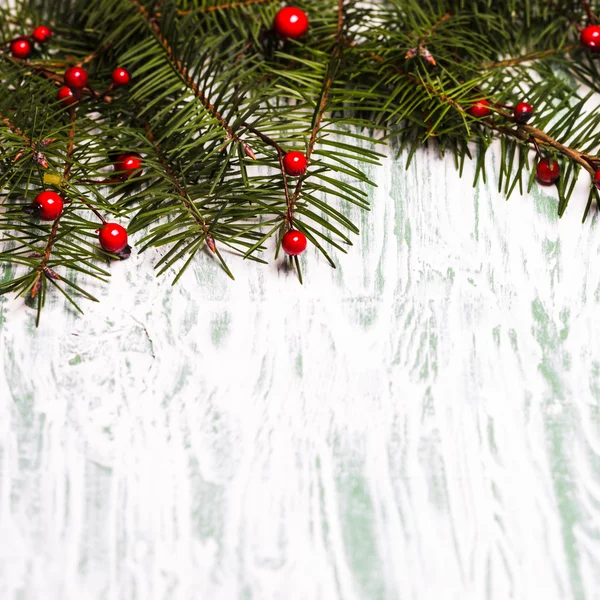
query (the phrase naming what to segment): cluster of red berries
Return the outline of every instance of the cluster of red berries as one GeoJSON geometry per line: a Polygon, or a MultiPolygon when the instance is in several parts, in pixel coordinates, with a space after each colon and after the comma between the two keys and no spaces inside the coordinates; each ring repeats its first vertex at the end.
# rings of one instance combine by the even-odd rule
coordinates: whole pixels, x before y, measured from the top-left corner
{"type": "MultiPolygon", "coordinates": [[[[104,221],[98,231],[98,236],[100,244],[105,251],[113,253],[118,253],[124,250],[128,244],[128,237],[126,229],[116,223],[111,223],[104,221]]],[[[37,195],[34,201],[34,215],[45,221],[54,221],[62,214],[64,206],[64,200],[58,193],[51,191],[43,191],[37,195]]]]}
{"type": "MultiPolygon", "coordinates": [[[[513,109],[513,116],[515,121],[520,124],[525,124],[531,119],[534,113],[534,107],[530,104],[526,102],[519,102],[513,109]]],[[[468,109],[468,113],[475,118],[484,118],[490,115],[493,110],[489,101],[485,99],[481,99],[475,103],[468,109]]]]}
{"type": "MultiPolygon", "coordinates": [[[[79,98],[79,93],[88,85],[89,77],[87,72],[82,66],[72,66],[67,69],[64,74],[64,81],[65,85],[59,88],[57,95],[57,99],[65,106],[69,106],[77,102],[79,98]]],[[[109,89],[126,85],[130,82],[131,78],[127,70],[121,67],[117,67],[112,74],[112,83],[109,89]]]]}
{"type": "MultiPolygon", "coordinates": [[[[560,177],[560,168],[558,163],[554,160],[546,158],[540,158],[537,163],[536,172],[537,181],[543,185],[551,185],[557,182],[560,177]]],[[[534,107],[530,104],[526,102],[519,102],[513,109],[513,117],[516,123],[521,124],[525,124],[530,120],[534,113],[534,107]]],[[[489,116],[492,110],[490,103],[483,98],[471,106],[468,111],[470,115],[476,118],[483,118],[489,116]]]]}
{"type": "Polygon", "coordinates": [[[34,43],[44,44],[46,42],[52,37],[52,31],[46,26],[42,25],[35,28],[30,37],[22,36],[15,39],[10,43],[10,50],[13,57],[23,59],[28,58],[32,51],[34,43]]]}

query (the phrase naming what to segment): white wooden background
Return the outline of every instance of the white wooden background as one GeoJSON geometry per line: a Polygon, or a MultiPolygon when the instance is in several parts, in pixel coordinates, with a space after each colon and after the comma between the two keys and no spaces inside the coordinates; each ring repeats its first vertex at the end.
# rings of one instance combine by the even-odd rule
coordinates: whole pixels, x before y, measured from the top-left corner
{"type": "Polygon", "coordinates": [[[405,158],[388,159],[372,174],[379,186],[372,197],[373,211],[362,216],[362,237],[333,271],[311,249],[304,259],[306,284],[302,287],[279,263],[268,268],[233,261],[237,282],[230,282],[206,254],[175,287],[153,275],[154,254],[146,254],[112,266],[113,280],[98,305],[87,304],[85,317],[78,317],[55,295],[36,332],[33,311],[6,297],[0,302],[0,598],[8,600],[421,600],[600,599],[600,234],[596,214],[583,226],[579,223],[587,195],[585,181],[562,222],[557,219],[555,192],[535,187],[531,195],[506,202],[495,190],[494,164],[488,185],[471,189],[470,173],[461,181],[451,165],[423,152],[405,172],[405,158]]]}

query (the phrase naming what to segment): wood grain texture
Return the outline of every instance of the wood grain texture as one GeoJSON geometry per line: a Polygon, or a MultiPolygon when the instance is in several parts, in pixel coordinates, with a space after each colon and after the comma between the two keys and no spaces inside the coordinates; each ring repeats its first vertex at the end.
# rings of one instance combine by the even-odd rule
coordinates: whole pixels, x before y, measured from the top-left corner
{"type": "Polygon", "coordinates": [[[0,349],[0,599],[275,600],[600,599],[600,346],[598,322],[600,299],[599,236],[596,212],[583,227],[579,222],[587,193],[576,194],[564,220],[557,220],[554,191],[538,189],[506,203],[495,190],[495,159],[491,157],[490,183],[471,189],[469,175],[460,181],[452,165],[422,151],[406,172],[405,157],[387,160],[373,174],[378,183],[371,214],[358,215],[363,235],[333,271],[311,250],[303,260],[306,284],[302,287],[280,262],[268,268],[233,261],[237,281],[232,284],[205,254],[176,287],[152,274],[156,255],[146,254],[112,266],[113,281],[81,318],[55,296],[36,332],[33,313],[18,301],[2,299],[0,349]]]}

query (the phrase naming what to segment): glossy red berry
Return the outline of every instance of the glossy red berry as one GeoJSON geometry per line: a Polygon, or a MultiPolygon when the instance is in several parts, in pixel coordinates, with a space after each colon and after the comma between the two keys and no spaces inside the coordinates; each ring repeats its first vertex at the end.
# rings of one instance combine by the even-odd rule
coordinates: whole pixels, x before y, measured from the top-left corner
{"type": "Polygon", "coordinates": [[[587,48],[595,52],[600,51],[600,25],[589,25],[582,30],[580,37],[581,44],[587,48]]]}
{"type": "Polygon", "coordinates": [[[596,171],[594,178],[594,184],[600,191],[600,170],[596,171]]]}
{"type": "Polygon", "coordinates": [[[69,106],[76,103],[77,99],[73,92],[70,88],[66,86],[62,86],[57,93],[57,99],[65,106],[69,106]]]}
{"type": "Polygon", "coordinates": [[[61,215],[64,204],[63,200],[60,195],[52,191],[44,191],[37,195],[34,202],[39,206],[39,219],[47,221],[53,221],[61,215]]]}
{"type": "Polygon", "coordinates": [[[515,106],[514,111],[514,116],[517,123],[523,124],[530,120],[534,113],[534,109],[533,106],[525,102],[520,102],[515,106]]]}
{"type": "Polygon", "coordinates": [[[12,41],[10,45],[11,54],[16,58],[20,58],[22,59],[27,58],[30,54],[32,50],[32,44],[28,39],[24,38],[19,38],[12,41]]]}
{"type": "Polygon", "coordinates": [[[119,155],[115,163],[115,171],[117,171],[119,179],[127,179],[135,175],[139,175],[143,164],[142,156],[137,153],[132,152],[119,155]]]}
{"type": "Polygon", "coordinates": [[[127,245],[128,241],[128,237],[126,229],[117,223],[106,223],[99,229],[99,241],[103,249],[108,252],[117,253],[123,250],[127,245]]]}
{"type": "Polygon", "coordinates": [[[487,117],[491,113],[489,101],[482,99],[473,104],[468,110],[468,113],[472,116],[476,118],[480,118],[487,117]]]}
{"type": "Polygon", "coordinates": [[[297,7],[288,6],[279,10],[276,15],[274,21],[274,29],[279,36],[285,39],[290,38],[296,39],[305,35],[309,27],[309,22],[306,13],[297,7]]]}
{"type": "Polygon", "coordinates": [[[304,252],[307,246],[307,240],[304,234],[299,231],[291,229],[285,233],[282,239],[282,248],[287,255],[294,256],[298,255],[304,252]]]}
{"type": "Polygon", "coordinates": [[[76,66],[72,66],[65,71],[64,78],[66,85],[73,89],[82,89],[87,85],[88,81],[88,75],[86,71],[82,67],[76,66]]]}
{"type": "Polygon", "coordinates": [[[307,159],[303,153],[295,151],[287,152],[283,159],[283,163],[286,174],[290,176],[300,176],[304,174],[307,168],[307,159]]]}
{"type": "Polygon", "coordinates": [[[113,71],[112,76],[112,81],[115,86],[122,86],[127,85],[130,81],[130,76],[127,70],[121,67],[118,67],[113,71]]]}
{"type": "Polygon", "coordinates": [[[42,25],[35,28],[32,34],[32,38],[37,42],[42,44],[49,40],[52,35],[52,31],[46,26],[42,25]]]}
{"type": "Polygon", "coordinates": [[[540,184],[545,185],[550,185],[556,182],[560,176],[560,168],[556,160],[553,160],[551,165],[550,159],[546,159],[544,158],[539,161],[536,169],[537,179],[540,184]]]}

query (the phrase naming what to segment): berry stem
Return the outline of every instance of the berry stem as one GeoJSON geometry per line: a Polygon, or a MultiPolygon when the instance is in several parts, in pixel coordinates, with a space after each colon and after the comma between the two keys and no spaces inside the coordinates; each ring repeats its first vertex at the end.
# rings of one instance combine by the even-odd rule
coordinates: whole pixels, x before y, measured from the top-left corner
{"type": "Polygon", "coordinates": [[[598,19],[591,9],[588,0],[583,0],[582,3],[582,7],[585,12],[586,12],[588,19],[590,23],[596,23],[598,19]]]}
{"type": "Polygon", "coordinates": [[[107,221],[102,216],[89,202],[82,197],[79,197],[80,201],[86,205],[98,218],[101,221],[102,225],[106,225],[107,221]]]}

